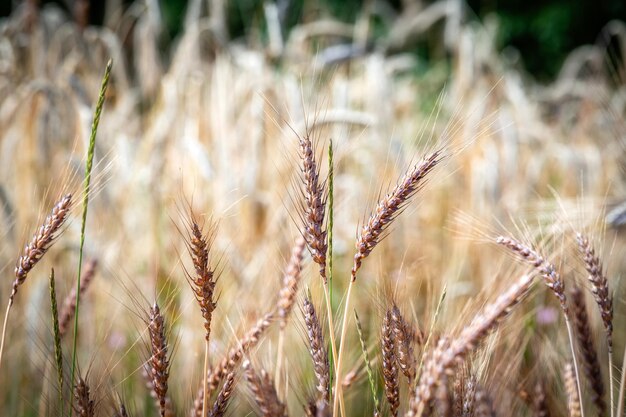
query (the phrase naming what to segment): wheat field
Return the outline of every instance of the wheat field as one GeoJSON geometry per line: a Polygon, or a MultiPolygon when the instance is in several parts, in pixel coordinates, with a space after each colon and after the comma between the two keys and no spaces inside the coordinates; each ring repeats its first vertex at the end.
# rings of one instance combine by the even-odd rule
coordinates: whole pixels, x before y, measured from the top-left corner
{"type": "Polygon", "coordinates": [[[522,69],[520,56],[496,47],[497,23],[475,19],[462,1],[444,0],[394,16],[390,33],[374,39],[372,19],[380,11],[366,7],[355,24],[343,23],[322,10],[285,33],[277,21],[276,3],[265,2],[262,15],[243,38],[229,39],[218,2],[190,1],[180,35],[163,48],[164,22],[158,1],[138,1],[122,13],[110,9],[106,26],[88,26],[78,10],[72,17],[55,6],[25,2],[0,23],[0,286],[4,327],[0,352],[0,412],[8,416],[413,416],[624,416],[624,303],[626,183],[626,68],[617,58],[626,56],[626,25],[613,20],[593,44],[571,52],[554,82],[540,84],[522,69]],[[446,58],[425,63],[405,47],[413,38],[431,37],[446,58]],[[620,55],[607,46],[620,45],[620,55]]]}

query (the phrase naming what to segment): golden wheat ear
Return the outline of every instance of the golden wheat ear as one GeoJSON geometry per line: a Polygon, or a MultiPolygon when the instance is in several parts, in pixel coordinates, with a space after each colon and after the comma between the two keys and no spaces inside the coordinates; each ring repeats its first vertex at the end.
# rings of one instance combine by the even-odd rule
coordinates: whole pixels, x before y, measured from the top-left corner
{"type": "Polygon", "coordinates": [[[330,369],[326,345],[324,339],[321,325],[315,308],[309,296],[303,299],[303,311],[304,319],[309,345],[309,349],[313,362],[313,366],[316,379],[316,387],[318,395],[316,403],[319,408],[323,407],[320,404],[328,405],[330,397],[330,369]]]}
{"type": "Polygon", "coordinates": [[[148,324],[148,330],[150,341],[150,349],[151,355],[145,366],[147,374],[147,379],[150,383],[151,393],[155,399],[160,412],[160,417],[166,417],[171,414],[171,407],[170,402],[167,396],[170,362],[168,355],[168,343],[166,335],[165,320],[156,301],[150,309],[148,324]]]}

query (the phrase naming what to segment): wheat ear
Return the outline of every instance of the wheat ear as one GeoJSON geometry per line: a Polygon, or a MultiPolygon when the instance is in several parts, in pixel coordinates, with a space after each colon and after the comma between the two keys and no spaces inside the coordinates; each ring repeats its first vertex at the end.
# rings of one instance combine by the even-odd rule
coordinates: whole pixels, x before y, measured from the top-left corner
{"type": "Polygon", "coordinates": [[[582,406],[576,384],[576,379],[572,364],[569,361],[565,366],[564,372],[564,376],[565,388],[567,396],[567,403],[568,407],[569,417],[581,417],[582,413],[582,406]]]}
{"type": "Polygon", "coordinates": [[[0,345],[0,364],[1,366],[9,314],[19,287],[23,284],[32,268],[40,261],[54,241],[63,224],[67,218],[72,202],[72,198],[71,194],[66,194],[56,203],[51,212],[47,217],[34,235],[32,239],[25,247],[22,254],[18,259],[15,269],[15,279],[12,285],[12,291],[8,303],[5,314],[0,345]]]}
{"type": "Polygon", "coordinates": [[[222,417],[224,416],[231,399],[234,389],[236,372],[232,371],[226,375],[225,381],[220,391],[210,414],[210,417],[222,417]]]}
{"type": "MultiPolygon", "coordinates": [[[[63,303],[59,317],[59,324],[60,336],[63,338],[70,329],[72,319],[76,311],[77,299],[78,298],[76,288],[72,288],[70,292],[66,297],[63,303]]],[[[97,266],[97,260],[92,260],[87,263],[84,275],[81,281],[80,295],[82,296],[85,294],[94,278],[97,266]]]]}
{"type": "Polygon", "coordinates": [[[598,409],[600,415],[606,415],[607,407],[604,398],[604,387],[600,365],[594,344],[584,298],[584,294],[578,287],[574,287],[571,294],[573,309],[573,319],[580,351],[583,361],[583,368],[592,389],[591,399],[598,409]]]}
{"type": "Polygon", "coordinates": [[[321,403],[328,404],[330,391],[330,371],[326,347],[324,340],[321,326],[315,309],[308,295],[303,302],[303,314],[309,342],[309,350],[313,360],[315,376],[316,375],[318,396],[317,404],[321,403]]]}
{"type": "Polygon", "coordinates": [[[449,343],[446,339],[440,340],[429,359],[425,361],[424,368],[414,392],[407,416],[421,416],[434,394],[434,389],[440,381],[442,375],[449,371],[471,351],[504,319],[508,316],[512,308],[520,302],[527,293],[533,281],[533,276],[524,276],[516,282],[503,294],[499,296],[495,302],[487,306],[481,314],[477,315],[469,325],[465,327],[459,336],[449,343]]]}
{"type": "Polygon", "coordinates": [[[147,370],[154,394],[159,407],[161,417],[165,417],[167,413],[167,396],[169,372],[168,344],[167,340],[164,320],[156,301],[150,309],[148,329],[150,340],[151,356],[147,363],[147,370]]]}
{"type": "MultiPolygon", "coordinates": [[[[203,375],[207,375],[208,371],[209,353],[209,343],[210,337],[212,316],[216,306],[214,299],[216,280],[214,270],[211,269],[209,261],[210,249],[215,231],[215,226],[211,224],[209,231],[206,235],[191,213],[191,230],[188,247],[195,271],[195,275],[187,277],[195,298],[200,308],[204,321],[205,336],[204,334],[205,344],[203,375]]],[[[207,384],[206,378],[203,378],[203,394],[202,417],[206,416],[208,407],[207,384]]]]}
{"type": "Polygon", "coordinates": [[[73,396],[75,400],[74,407],[75,411],[79,417],[95,417],[95,402],[90,397],[90,390],[88,385],[80,376],[78,382],[74,388],[73,396]]]}
{"type": "MultiPolygon", "coordinates": [[[[329,335],[332,357],[337,358],[332,306],[330,298],[330,289],[326,273],[326,268],[328,245],[328,231],[325,224],[326,205],[328,196],[328,190],[326,181],[320,181],[320,165],[316,158],[314,146],[308,133],[306,136],[299,138],[302,182],[303,186],[304,201],[301,208],[303,224],[303,235],[313,260],[319,267],[319,273],[322,280],[329,330],[329,335]]],[[[345,413],[343,398],[339,398],[342,413],[345,413]]]]}
{"type": "MultiPolygon", "coordinates": [[[[243,356],[258,344],[262,335],[269,327],[274,316],[274,312],[270,312],[257,321],[257,322],[241,339],[236,346],[230,348],[227,354],[212,371],[208,372],[205,377],[207,380],[207,399],[218,388],[221,381],[236,370],[237,366],[241,363],[243,356]]],[[[192,417],[202,417],[202,410],[204,399],[204,390],[202,387],[196,395],[191,412],[192,417]]]]}
{"type": "Polygon", "coordinates": [[[381,334],[382,356],[382,371],[385,387],[385,394],[390,406],[391,415],[395,417],[398,415],[398,409],[400,404],[399,395],[399,388],[398,371],[396,355],[396,349],[393,330],[393,320],[391,311],[387,311],[383,319],[381,334]]]}
{"type": "Polygon", "coordinates": [[[410,386],[415,378],[416,368],[416,361],[414,356],[413,347],[414,334],[409,323],[405,319],[402,315],[398,307],[394,304],[391,310],[391,314],[393,326],[393,332],[396,343],[397,353],[397,359],[399,367],[402,372],[406,377],[410,386]]]}
{"type": "Polygon", "coordinates": [[[443,160],[443,154],[442,150],[437,150],[424,158],[405,173],[392,190],[381,199],[367,221],[362,227],[358,234],[356,241],[356,252],[354,256],[350,281],[346,295],[339,347],[336,368],[335,395],[333,407],[333,415],[337,415],[338,397],[342,397],[341,391],[341,370],[345,340],[352,288],[363,260],[367,257],[384,236],[385,232],[393,221],[409,203],[414,195],[424,186],[427,175],[443,160]]]}
{"type": "MultiPolygon", "coordinates": [[[[569,314],[569,310],[565,293],[565,285],[560,275],[553,264],[548,261],[535,250],[529,246],[522,243],[512,238],[500,236],[496,240],[497,243],[509,249],[531,265],[542,275],[544,282],[552,291],[557,298],[559,302],[563,312],[565,320],[573,363],[576,376],[576,381],[580,398],[582,398],[581,383],[580,374],[574,348],[574,336],[569,314]]],[[[581,410],[582,415],[584,416],[584,410],[581,410]]]]}
{"type": "Polygon", "coordinates": [[[265,370],[261,370],[261,375],[258,374],[247,359],[243,364],[246,379],[251,390],[255,401],[259,409],[260,413],[263,417],[287,417],[287,411],[285,406],[279,399],[273,382],[265,370]]]}
{"type": "Polygon", "coordinates": [[[585,268],[588,273],[588,281],[590,282],[593,295],[600,312],[605,330],[607,343],[609,376],[609,388],[611,416],[613,416],[614,410],[613,367],[613,301],[609,290],[608,281],[603,271],[602,263],[594,248],[586,236],[577,232],[576,237],[578,248],[583,258],[585,268]]]}
{"type": "Polygon", "coordinates": [[[550,417],[550,414],[548,406],[547,397],[544,384],[540,379],[535,383],[534,394],[532,405],[533,409],[533,417],[550,417]]]}
{"type": "Polygon", "coordinates": [[[282,366],[284,338],[289,316],[295,303],[301,276],[302,264],[305,246],[306,243],[303,237],[299,237],[294,244],[284,275],[281,289],[279,293],[278,308],[278,318],[280,322],[278,341],[276,367],[275,373],[276,387],[280,386],[280,379],[282,366]]]}

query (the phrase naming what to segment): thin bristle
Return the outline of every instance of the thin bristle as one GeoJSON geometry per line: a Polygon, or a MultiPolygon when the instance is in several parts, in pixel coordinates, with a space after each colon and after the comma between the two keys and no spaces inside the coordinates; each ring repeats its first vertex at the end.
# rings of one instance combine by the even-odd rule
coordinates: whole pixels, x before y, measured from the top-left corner
{"type": "Polygon", "coordinates": [[[434,394],[434,388],[438,385],[443,374],[453,369],[455,365],[462,361],[468,353],[492,331],[502,320],[508,316],[512,308],[519,303],[527,293],[533,281],[533,276],[523,276],[493,303],[486,307],[483,313],[477,315],[469,326],[465,327],[458,337],[448,344],[445,339],[440,340],[438,345],[434,350],[431,356],[425,361],[423,370],[411,401],[411,408],[408,415],[412,416],[419,415],[430,402],[434,394]]]}
{"type": "Polygon", "coordinates": [[[147,363],[147,369],[149,377],[152,383],[152,389],[159,408],[161,417],[166,417],[168,408],[167,405],[167,396],[169,372],[169,359],[167,355],[168,349],[164,319],[157,304],[155,302],[153,306],[150,310],[150,314],[148,328],[150,340],[151,356],[147,363]]]}
{"type": "Polygon", "coordinates": [[[382,355],[382,371],[385,387],[385,394],[390,406],[391,416],[398,416],[398,409],[400,404],[399,395],[399,388],[398,371],[396,355],[396,350],[393,331],[393,321],[391,311],[387,311],[383,320],[381,333],[382,355]]]}
{"type": "Polygon", "coordinates": [[[549,262],[535,250],[529,246],[512,238],[500,236],[496,238],[496,243],[508,248],[534,267],[542,276],[546,285],[550,288],[558,299],[565,316],[569,314],[565,292],[565,285],[560,275],[553,264],[549,262]]]}
{"type": "Polygon", "coordinates": [[[245,361],[243,365],[245,372],[245,376],[261,415],[265,417],[287,417],[287,412],[286,407],[279,399],[272,380],[269,375],[265,370],[261,370],[261,375],[257,374],[249,361],[245,361]]]}
{"type": "Polygon", "coordinates": [[[600,364],[594,344],[585,302],[584,298],[584,294],[579,288],[575,287],[572,291],[573,319],[579,347],[582,354],[582,359],[583,367],[591,388],[591,399],[598,409],[600,415],[606,415],[607,407],[604,398],[604,387],[600,364]]]}
{"type": "Polygon", "coordinates": [[[568,407],[569,417],[581,417],[581,403],[578,394],[575,372],[571,363],[567,363],[564,370],[564,377],[565,389],[567,396],[567,403],[568,407]]]}
{"type": "Polygon", "coordinates": [[[94,401],[90,397],[90,391],[89,387],[83,379],[79,377],[78,382],[74,388],[74,400],[75,398],[74,409],[79,417],[94,417],[95,413],[95,405],[94,401]]]}
{"type": "Polygon", "coordinates": [[[367,221],[362,227],[358,235],[356,242],[356,252],[354,256],[353,265],[351,272],[351,280],[355,282],[357,273],[361,266],[363,259],[366,258],[380,241],[385,231],[414,195],[422,188],[424,180],[428,174],[435,168],[442,159],[442,152],[438,150],[432,153],[419,162],[402,177],[392,191],[386,195],[378,202],[377,206],[367,221]]]}
{"type": "Polygon", "coordinates": [[[591,284],[591,289],[597,304],[599,308],[607,336],[607,342],[611,351],[612,349],[613,317],[613,302],[610,293],[607,279],[603,272],[602,263],[594,248],[587,237],[577,232],[576,238],[579,250],[583,257],[584,264],[588,274],[588,279],[591,284]]]}
{"type": "Polygon", "coordinates": [[[38,230],[34,235],[30,243],[25,246],[23,253],[18,260],[15,269],[15,281],[13,282],[11,294],[9,298],[9,304],[13,304],[19,286],[23,284],[26,279],[28,274],[36,264],[45,254],[54,240],[57,233],[67,218],[70,208],[72,200],[71,194],[67,194],[59,200],[38,230]]]}
{"type": "MultiPolygon", "coordinates": [[[[59,317],[59,328],[61,337],[64,337],[70,329],[76,309],[77,301],[77,294],[75,286],[66,297],[63,304],[59,317]]],[[[81,280],[80,295],[82,296],[85,294],[94,278],[97,266],[97,260],[88,261],[85,272],[81,280]]]]}
{"type": "Polygon", "coordinates": [[[327,231],[324,223],[327,191],[325,181],[320,182],[318,161],[316,159],[314,146],[308,134],[303,137],[299,138],[300,152],[300,156],[302,164],[301,173],[304,190],[303,191],[305,201],[302,204],[303,235],[314,262],[319,265],[319,273],[325,284],[326,282],[326,268],[327,238],[327,231]]]}
{"type": "Polygon", "coordinates": [[[315,376],[317,381],[318,401],[326,403],[329,401],[330,388],[330,375],[329,364],[326,345],[324,339],[320,322],[315,309],[310,299],[306,296],[303,302],[304,319],[309,343],[309,350],[313,360],[315,376]]]}
{"type": "Polygon", "coordinates": [[[413,347],[414,334],[409,323],[405,319],[402,315],[398,307],[395,304],[391,310],[391,314],[393,327],[393,332],[396,344],[397,352],[397,359],[400,369],[408,380],[410,386],[415,377],[416,367],[416,361],[414,356],[413,347]]]}
{"type": "Polygon", "coordinates": [[[288,318],[295,302],[298,290],[301,274],[305,243],[304,238],[300,237],[296,241],[291,252],[291,256],[284,275],[283,282],[283,286],[280,291],[278,305],[278,316],[280,320],[280,326],[282,330],[286,327],[288,318]]]}

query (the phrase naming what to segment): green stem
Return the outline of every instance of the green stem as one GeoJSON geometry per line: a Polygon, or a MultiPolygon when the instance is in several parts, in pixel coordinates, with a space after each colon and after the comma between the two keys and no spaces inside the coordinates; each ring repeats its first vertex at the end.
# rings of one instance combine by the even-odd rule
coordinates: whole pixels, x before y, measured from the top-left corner
{"type": "MultiPolygon", "coordinates": [[[[80,288],[86,223],[88,207],[91,178],[95,148],[95,139],[103,107],[111,70],[112,66],[112,60],[108,60],[101,86],[92,124],[87,157],[83,194],[83,202],[82,219],[80,237],[79,258],[76,288],[76,306],[74,324],[72,358],[70,385],[70,394],[73,392],[77,353],[78,323],[79,316],[80,288]]],[[[73,402],[73,395],[70,395],[70,417],[72,416],[73,402]]]]}
{"type": "Polygon", "coordinates": [[[56,294],[54,269],[51,269],[49,280],[50,294],[52,319],[53,321],[54,345],[55,349],[55,359],[57,371],[57,376],[59,393],[60,411],[60,415],[64,416],[63,408],[64,404],[63,399],[63,364],[62,355],[61,338],[59,326],[57,301],[56,294]]]}
{"type": "Polygon", "coordinates": [[[377,394],[377,389],[372,368],[371,363],[367,349],[363,334],[362,326],[355,308],[354,313],[356,322],[357,330],[366,367],[366,369],[374,403],[375,409],[375,414],[380,413],[380,406],[377,394]]]}

